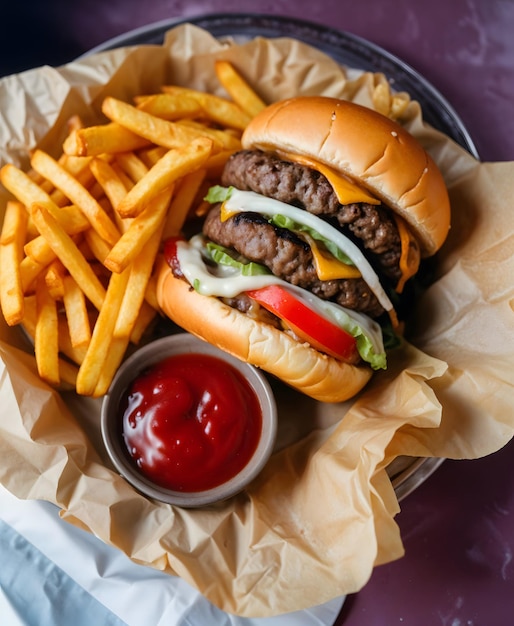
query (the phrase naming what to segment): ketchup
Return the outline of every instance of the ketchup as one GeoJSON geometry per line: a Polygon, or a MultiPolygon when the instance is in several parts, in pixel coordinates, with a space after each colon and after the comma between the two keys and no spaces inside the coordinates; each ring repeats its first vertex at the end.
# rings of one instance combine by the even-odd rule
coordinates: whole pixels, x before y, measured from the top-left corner
{"type": "Polygon", "coordinates": [[[121,407],[124,440],[128,451],[142,473],[154,483],[171,490],[196,492],[215,487],[236,475],[247,463],[256,449],[262,428],[262,417],[257,396],[247,381],[233,366],[213,356],[198,354],[186,354],[169,357],[145,370],[130,386],[121,407]]]}

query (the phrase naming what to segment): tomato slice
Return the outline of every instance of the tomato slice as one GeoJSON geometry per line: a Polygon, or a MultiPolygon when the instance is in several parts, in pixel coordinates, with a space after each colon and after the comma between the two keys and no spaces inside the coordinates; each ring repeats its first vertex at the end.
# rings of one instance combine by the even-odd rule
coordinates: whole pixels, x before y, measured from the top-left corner
{"type": "Polygon", "coordinates": [[[315,311],[299,299],[291,292],[279,285],[271,285],[260,289],[248,291],[247,295],[281,319],[302,339],[308,342],[315,348],[338,359],[353,362],[359,358],[355,338],[335,324],[315,311]]]}
{"type": "Polygon", "coordinates": [[[165,241],[164,248],[164,256],[166,261],[176,275],[181,275],[180,265],[177,256],[177,243],[180,241],[185,241],[184,237],[177,236],[175,237],[171,237],[165,241]]]}

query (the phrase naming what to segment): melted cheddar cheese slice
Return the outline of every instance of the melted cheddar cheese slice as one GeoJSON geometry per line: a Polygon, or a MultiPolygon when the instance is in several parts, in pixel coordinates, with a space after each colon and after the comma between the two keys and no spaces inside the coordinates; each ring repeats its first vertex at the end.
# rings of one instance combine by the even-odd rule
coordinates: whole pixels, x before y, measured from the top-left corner
{"type": "Polygon", "coordinates": [[[407,280],[416,274],[419,268],[420,260],[420,251],[418,242],[409,230],[407,225],[402,218],[394,214],[401,242],[401,255],[399,265],[401,276],[395,289],[398,294],[402,293],[404,286],[407,280]]]}
{"type": "Polygon", "coordinates": [[[340,204],[365,203],[377,205],[382,202],[372,195],[365,189],[353,181],[346,177],[339,174],[331,168],[309,157],[287,153],[283,155],[285,159],[292,161],[315,170],[325,176],[331,185],[337,197],[340,204]]]}
{"type": "Polygon", "coordinates": [[[314,265],[319,279],[325,281],[338,279],[357,278],[361,278],[361,273],[357,267],[353,265],[349,265],[340,261],[333,256],[330,252],[319,246],[317,242],[311,237],[304,233],[300,234],[308,243],[312,252],[314,265]]]}

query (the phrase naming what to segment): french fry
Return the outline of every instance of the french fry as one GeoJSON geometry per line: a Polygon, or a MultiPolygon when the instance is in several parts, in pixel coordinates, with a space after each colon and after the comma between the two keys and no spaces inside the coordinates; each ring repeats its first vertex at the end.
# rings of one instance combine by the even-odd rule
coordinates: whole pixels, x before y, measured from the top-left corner
{"type": "Polygon", "coordinates": [[[136,107],[140,110],[160,118],[168,120],[177,120],[192,117],[196,117],[201,114],[203,110],[198,100],[184,95],[160,94],[153,94],[149,96],[135,97],[136,107]]]}
{"type": "Polygon", "coordinates": [[[24,297],[23,286],[20,269],[20,265],[23,254],[23,243],[25,238],[28,216],[24,207],[20,202],[10,201],[7,205],[0,240],[0,305],[5,319],[8,325],[12,326],[21,322],[24,315],[24,297]]]}
{"type": "Polygon", "coordinates": [[[48,267],[45,271],[44,278],[47,289],[54,300],[61,300],[64,295],[64,279],[66,274],[66,270],[59,259],[55,259],[48,267]]]}
{"type": "MultiPolygon", "coordinates": [[[[61,209],[55,209],[54,204],[45,204],[45,208],[59,224],[68,235],[77,235],[90,228],[89,222],[79,210],[75,206],[64,207],[61,209]]],[[[25,254],[43,265],[47,265],[54,260],[55,254],[43,237],[38,235],[25,244],[24,248],[25,254]]]]}
{"type": "Polygon", "coordinates": [[[236,131],[233,129],[219,129],[208,127],[196,120],[184,119],[176,122],[176,125],[180,127],[185,127],[196,133],[198,137],[209,137],[213,142],[213,152],[230,150],[233,151],[241,149],[240,131],[236,131]]]}
{"type": "Polygon", "coordinates": [[[55,260],[56,256],[54,252],[44,237],[39,235],[24,245],[24,252],[26,256],[31,258],[37,263],[41,265],[46,266],[55,260]]]}
{"type": "Polygon", "coordinates": [[[130,270],[130,275],[127,283],[126,290],[118,315],[114,331],[114,336],[130,338],[133,328],[135,324],[145,297],[146,290],[149,282],[161,239],[162,229],[158,229],[151,237],[144,246],[139,254],[132,264],[130,270]]]}
{"type": "Polygon", "coordinates": [[[163,157],[167,150],[165,147],[159,146],[154,146],[148,149],[138,151],[139,158],[145,165],[149,169],[161,158],[163,157]]]}
{"type": "Polygon", "coordinates": [[[188,88],[176,86],[163,86],[162,89],[165,94],[180,96],[188,98],[196,99],[208,117],[212,120],[223,126],[237,129],[243,131],[251,120],[251,116],[244,111],[237,103],[231,101],[212,94],[188,88]]]}
{"type": "Polygon", "coordinates": [[[8,201],[6,207],[2,228],[0,235],[0,245],[9,245],[13,243],[21,244],[21,249],[25,237],[28,219],[28,216],[24,206],[20,202],[12,201],[8,201]]]}
{"type": "Polygon", "coordinates": [[[30,257],[24,257],[20,264],[20,275],[23,293],[28,294],[34,286],[36,278],[48,267],[35,261],[30,257]]]}
{"type": "Polygon", "coordinates": [[[111,275],[104,302],[93,330],[91,340],[85,357],[80,366],[77,378],[77,392],[82,395],[93,396],[103,367],[112,342],[113,333],[119,309],[122,303],[126,286],[130,273],[130,268],[119,274],[115,273],[111,275]]]}
{"type": "Polygon", "coordinates": [[[205,169],[207,170],[207,175],[211,178],[219,179],[220,178],[226,163],[230,156],[235,152],[232,150],[224,150],[210,156],[205,165],[205,169]]]}
{"type": "Polygon", "coordinates": [[[82,119],[79,115],[72,115],[69,119],[67,123],[68,134],[76,130],[80,129],[84,127],[84,123],[82,119]]]}
{"type": "MultiPolygon", "coordinates": [[[[64,316],[58,316],[58,343],[60,352],[78,365],[85,359],[86,350],[82,347],[74,348],[71,345],[70,336],[67,321],[64,316]]],[[[23,321],[23,328],[34,341],[37,318],[36,295],[25,296],[25,315],[23,321]]]]}
{"type": "Polygon", "coordinates": [[[85,232],[84,237],[87,244],[92,255],[103,265],[106,258],[112,249],[110,245],[97,234],[93,229],[89,229],[89,230],[85,232]]]}
{"type": "Polygon", "coordinates": [[[199,169],[186,175],[181,179],[179,187],[171,203],[167,216],[162,237],[164,240],[179,234],[191,209],[193,202],[206,175],[206,169],[199,169]]]}
{"type": "Polygon", "coordinates": [[[83,291],[81,290],[72,276],[68,275],[63,279],[63,300],[66,316],[68,323],[71,344],[74,348],[81,347],[87,347],[91,339],[91,331],[85,296],[83,291]]]}
{"type": "Polygon", "coordinates": [[[74,235],[82,232],[90,228],[90,223],[80,209],[73,205],[69,205],[56,209],[52,204],[48,204],[44,204],[52,215],[69,235],[74,235]]]}
{"type": "Polygon", "coordinates": [[[63,359],[59,358],[59,373],[60,381],[59,388],[64,389],[74,390],[76,387],[76,382],[78,374],[78,367],[75,365],[63,359]]]}
{"type": "Polygon", "coordinates": [[[40,150],[36,150],[33,154],[31,160],[32,167],[64,193],[84,214],[88,219],[92,227],[97,231],[100,236],[113,245],[119,239],[120,234],[115,224],[85,187],[56,161],[46,153],[40,150]]]}
{"type": "Polygon", "coordinates": [[[68,271],[75,279],[88,298],[99,311],[101,309],[105,296],[105,290],[89,264],[68,234],[62,228],[47,210],[44,205],[34,204],[32,208],[32,217],[36,226],[68,271]]]}
{"type": "Polygon", "coordinates": [[[66,154],[72,156],[97,156],[103,154],[108,154],[136,150],[148,145],[149,141],[143,137],[132,132],[126,128],[115,123],[86,127],[75,130],[67,137],[63,144],[63,149],[66,154]]]}
{"type": "Polygon", "coordinates": [[[115,163],[119,165],[124,173],[125,173],[134,184],[144,177],[150,169],[139,156],[132,152],[128,152],[117,155],[115,163]]]}
{"type": "MultiPolygon", "coordinates": [[[[148,283],[145,293],[145,302],[149,304],[155,311],[160,311],[160,307],[157,299],[156,292],[156,288],[157,278],[155,270],[148,283]]],[[[158,259],[155,260],[158,262],[158,259]]]]}
{"type": "Polygon", "coordinates": [[[136,345],[140,342],[145,332],[157,316],[157,309],[153,307],[145,300],[142,305],[137,319],[131,334],[130,341],[136,345]]]}
{"type": "Polygon", "coordinates": [[[118,367],[122,361],[129,344],[133,338],[138,339],[155,316],[157,312],[147,305],[144,300],[147,287],[149,282],[161,239],[161,228],[152,235],[130,267],[130,274],[126,284],[125,291],[118,313],[109,350],[105,360],[93,395],[97,397],[106,393],[118,367]]]}
{"type": "Polygon", "coordinates": [[[93,174],[98,182],[102,187],[114,210],[124,198],[128,190],[125,184],[111,164],[101,159],[93,159],[90,165],[93,174]]]}
{"type": "Polygon", "coordinates": [[[266,105],[262,100],[236,70],[230,62],[223,60],[217,60],[215,63],[215,72],[218,79],[232,99],[252,118],[258,114],[266,105]]]}
{"type": "Polygon", "coordinates": [[[100,372],[94,389],[90,395],[94,397],[99,397],[106,394],[117,370],[124,357],[130,342],[129,338],[125,337],[113,337],[110,341],[109,349],[107,353],[100,372]]]}
{"type": "Polygon", "coordinates": [[[128,193],[122,202],[118,205],[117,210],[121,217],[135,217],[158,195],[186,174],[202,167],[212,151],[212,141],[204,137],[200,137],[185,146],[168,151],[128,193]]]}
{"type": "Polygon", "coordinates": [[[37,280],[36,287],[36,295],[37,319],[35,329],[34,347],[37,367],[39,375],[42,379],[53,385],[59,385],[60,381],[58,352],[59,354],[58,335],[58,323],[56,302],[52,297],[47,289],[43,276],[37,280]]]}
{"type": "MultiPolygon", "coordinates": [[[[68,235],[76,235],[90,228],[90,224],[83,214],[74,206],[64,207],[61,209],[56,209],[52,203],[45,203],[45,207],[61,226],[68,235]]],[[[40,234],[26,243],[24,247],[25,255],[32,258],[33,260],[42,265],[47,265],[55,260],[55,254],[46,241],[40,234]]]]}
{"type": "Polygon", "coordinates": [[[111,250],[104,260],[104,265],[113,272],[120,273],[140,254],[146,244],[156,231],[160,231],[164,222],[172,194],[172,189],[168,188],[152,199],[139,215],[132,220],[129,227],[111,250]]]}
{"type": "Polygon", "coordinates": [[[134,186],[134,182],[129,176],[122,168],[118,160],[114,160],[111,164],[114,171],[118,177],[123,183],[127,191],[128,191],[134,186]]]}
{"type": "Polygon", "coordinates": [[[0,173],[0,180],[6,189],[20,202],[29,210],[31,205],[36,202],[44,203],[48,205],[54,204],[55,211],[59,206],[55,204],[48,193],[27,174],[13,164],[8,163],[1,168],[0,173]]]}
{"type": "Polygon", "coordinates": [[[142,111],[131,105],[111,97],[107,97],[103,102],[102,111],[111,120],[146,138],[156,144],[170,149],[182,147],[201,137],[210,136],[218,150],[224,148],[226,143],[231,143],[230,139],[223,134],[214,131],[205,127],[201,129],[190,127],[180,123],[162,119],[142,111]]]}

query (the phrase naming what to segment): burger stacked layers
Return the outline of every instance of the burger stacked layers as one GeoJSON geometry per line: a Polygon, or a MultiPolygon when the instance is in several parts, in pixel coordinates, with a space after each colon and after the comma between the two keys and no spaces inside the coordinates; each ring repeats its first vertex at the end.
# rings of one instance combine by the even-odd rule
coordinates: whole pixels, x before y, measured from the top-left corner
{"type": "Polygon", "coordinates": [[[424,258],[433,255],[444,243],[450,224],[449,200],[443,177],[429,155],[409,133],[390,119],[359,105],[326,97],[301,97],[272,104],[254,119],[243,134],[243,150],[230,157],[222,177],[222,185],[208,192],[212,207],[205,220],[202,232],[188,241],[170,241],[165,252],[169,264],[159,275],[158,294],[163,311],[186,330],[267,371],[306,394],[325,402],[343,401],[355,395],[368,381],[374,370],[386,367],[383,328],[399,328],[395,304],[424,258]]]}

